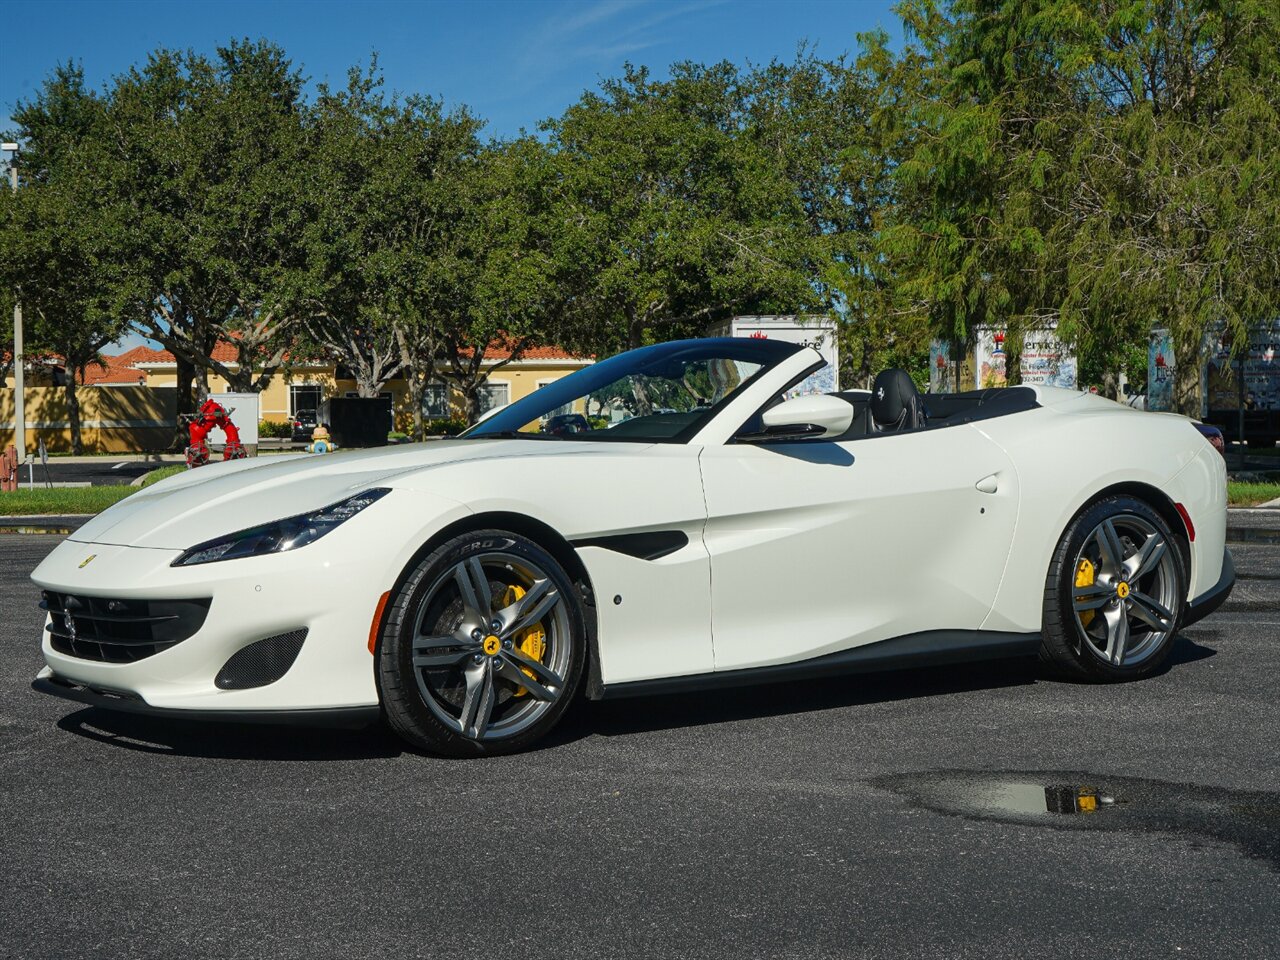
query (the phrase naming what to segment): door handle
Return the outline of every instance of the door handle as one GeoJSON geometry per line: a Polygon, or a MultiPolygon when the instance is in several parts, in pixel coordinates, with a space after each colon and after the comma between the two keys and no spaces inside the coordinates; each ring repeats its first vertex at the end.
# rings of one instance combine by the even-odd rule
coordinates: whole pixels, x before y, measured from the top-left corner
{"type": "Polygon", "coordinates": [[[997,492],[998,488],[998,476],[994,474],[981,479],[975,484],[975,488],[980,492],[987,494],[993,494],[997,492]]]}

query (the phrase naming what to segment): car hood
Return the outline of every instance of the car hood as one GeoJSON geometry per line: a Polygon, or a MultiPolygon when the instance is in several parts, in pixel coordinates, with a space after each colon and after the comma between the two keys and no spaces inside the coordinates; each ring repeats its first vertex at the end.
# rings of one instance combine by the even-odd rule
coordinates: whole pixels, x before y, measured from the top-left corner
{"type": "Polygon", "coordinates": [[[282,455],[211,464],[162,481],[123,500],[89,521],[69,537],[75,541],[163,549],[184,549],[222,535],[324,507],[373,486],[394,486],[396,481],[454,463],[534,455],[569,456],[600,448],[584,441],[494,440],[441,441],[321,455],[282,455]]]}

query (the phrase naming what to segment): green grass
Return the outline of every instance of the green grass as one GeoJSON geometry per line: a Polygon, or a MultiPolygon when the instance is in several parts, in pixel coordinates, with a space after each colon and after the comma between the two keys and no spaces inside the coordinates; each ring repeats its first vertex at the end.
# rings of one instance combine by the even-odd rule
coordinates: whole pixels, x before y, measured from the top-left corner
{"type": "Polygon", "coordinates": [[[137,488],[127,485],[112,486],[21,489],[17,491],[0,493],[0,516],[83,514],[95,514],[136,492],[137,488]]]}
{"type": "Polygon", "coordinates": [[[160,468],[145,475],[140,487],[145,487],[149,486],[163,479],[183,473],[188,469],[184,463],[179,463],[160,468]]]}
{"type": "MultiPolygon", "coordinates": [[[[138,491],[139,487],[127,485],[112,485],[89,487],[24,488],[13,492],[0,493],[0,516],[87,514],[95,514],[138,491]]],[[[140,486],[144,487],[170,476],[185,472],[186,464],[173,464],[148,473],[140,486]]]]}
{"type": "Polygon", "coordinates": [[[1247,482],[1243,481],[1228,481],[1228,498],[1231,506],[1252,506],[1275,499],[1280,497],[1280,483],[1247,482]]]}

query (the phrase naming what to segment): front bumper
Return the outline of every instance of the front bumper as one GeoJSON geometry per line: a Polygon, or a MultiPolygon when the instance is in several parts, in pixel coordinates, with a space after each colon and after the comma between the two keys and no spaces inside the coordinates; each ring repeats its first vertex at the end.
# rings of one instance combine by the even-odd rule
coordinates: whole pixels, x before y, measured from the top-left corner
{"type": "Polygon", "coordinates": [[[201,710],[155,707],[135,694],[94,688],[58,677],[46,666],[32,683],[32,688],[39,692],[90,706],[141,715],[186,720],[276,724],[357,729],[369,726],[380,720],[381,712],[378,706],[284,710],[201,710]]]}
{"type": "Polygon", "coordinates": [[[1184,615],[1183,626],[1187,626],[1198,622],[1213,613],[1223,605],[1232,593],[1236,578],[1233,561],[1229,549],[1224,548],[1220,578],[1214,586],[1190,602],[1184,615]]]}
{"type": "Polygon", "coordinates": [[[356,550],[335,535],[291,554],[273,555],[186,568],[169,566],[179,552],[65,541],[40,566],[32,577],[44,590],[101,600],[148,601],[209,598],[208,612],[199,628],[178,643],[131,662],[111,662],[54,648],[49,632],[54,620],[47,618],[42,650],[49,673],[40,678],[63,686],[56,691],[40,685],[45,692],[62,693],[71,690],[106,693],[95,705],[125,708],[121,695],[149,708],[197,713],[255,714],[261,712],[322,710],[328,708],[378,708],[373,662],[367,647],[371,621],[381,595],[395,579],[368,551],[356,550]],[[259,640],[305,628],[306,638],[289,668],[274,682],[237,689],[219,688],[215,678],[232,657],[259,640]]]}

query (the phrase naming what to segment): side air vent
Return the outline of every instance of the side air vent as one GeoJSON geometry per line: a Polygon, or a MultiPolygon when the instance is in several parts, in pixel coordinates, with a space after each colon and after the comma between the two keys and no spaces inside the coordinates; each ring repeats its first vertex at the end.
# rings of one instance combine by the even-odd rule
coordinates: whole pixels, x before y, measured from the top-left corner
{"type": "Polygon", "coordinates": [[[215,686],[225,690],[250,689],[267,685],[279,680],[291,667],[299,654],[308,632],[305,627],[293,631],[256,641],[238,651],[223,665],[215,679],[215,686]]]}
{"type": "Polygon", "coordinates": [[[593,546],[647,560],[656,560],[673,553],[688,545],[689,540],[686,534],[681,531],[652,531],[630,534],[623,534],[578,540],[573,542],[574,547],[584,547],[593,546]]]}

